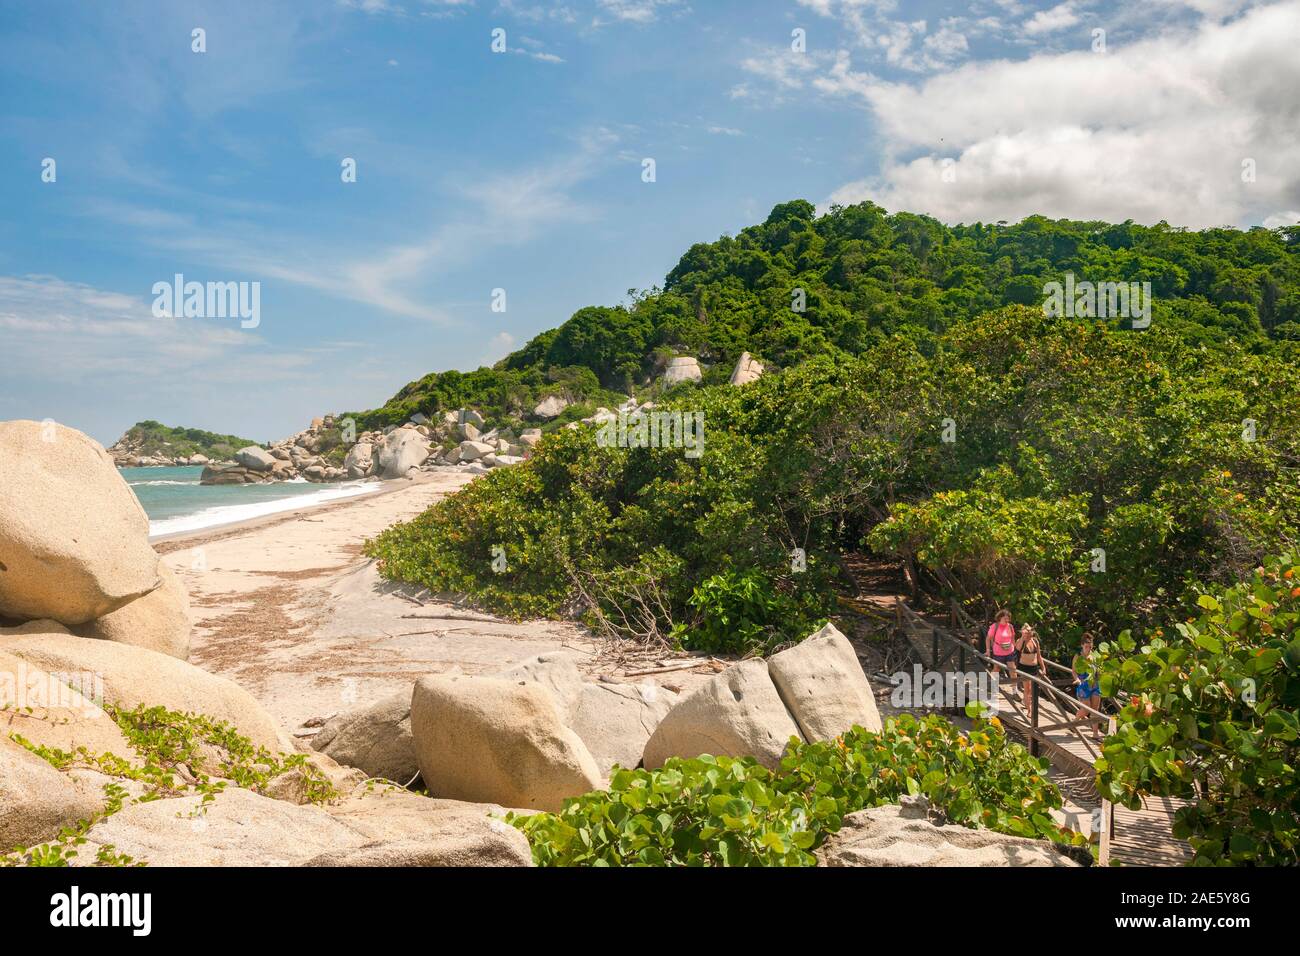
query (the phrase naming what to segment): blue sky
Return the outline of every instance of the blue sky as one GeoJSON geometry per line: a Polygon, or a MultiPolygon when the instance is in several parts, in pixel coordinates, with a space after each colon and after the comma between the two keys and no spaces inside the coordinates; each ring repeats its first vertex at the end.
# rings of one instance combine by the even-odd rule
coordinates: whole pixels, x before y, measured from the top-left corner
{"type": "Polygon", "coordinates": [[[1133,7],[1096,2],[817,0],[570,0],[566,2],[374,0],[77,3],[52,1],[0,7],[0,418],[56,418],[107,443],[145,417],[269,440],[294,432],[321,412],[372,407],[427,371],[489,364],[584,305],[623,302],[628,289],[656,285],[688,247],[761,220],[775,203],[801,196],[823,205],[866,199],[955,221],[1018,219],[1029,213],[1190,225],[1282,225],[1300,220],[1300,70],[1291,45],[1300,33],[1300,1],[1155,0],[1133,7]],[[154,317],[151,287],[178,272],[189,280],[261,283],[260,325],[244,330],[234,319],[154,317]],[[341,161],[356,159],[357,182],[341,182],[341,161]],[[491,51],[494,29],[505,30],[506,53],[491,51]],[[490,309],[496,288],[506,290],[506,312],[490,309]],[[655,182],[642,181],[643,159],[655,160],[655,182]],[[193,29],[202,28],[207,52],[193,52],[193,29]],[[56,181],[42,181],[44,159],[55,160],[56,181]],[[1258,172],[1243,182],[1243,160],[1258,172]]]}

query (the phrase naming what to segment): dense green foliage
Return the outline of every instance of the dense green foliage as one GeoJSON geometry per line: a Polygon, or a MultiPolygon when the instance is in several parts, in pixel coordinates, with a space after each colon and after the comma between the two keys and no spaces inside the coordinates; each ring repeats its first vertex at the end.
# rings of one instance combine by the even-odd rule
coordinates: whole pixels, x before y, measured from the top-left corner
{"type": "Polygon", "coordinates": [[[1165,624],[1197,582],[1231,583],[1300,532],[1300,438],[1289,422],[1300,401],[1300,373],[1281,347],[1257,353],[1232,343],[1200,343],[1199,328],[1171,320],[1140,333],[1013,306],[969,320],[920,344],[899,335],[854,359],[819,358],[741,388],[705,386],[661,404],[704,412],[705,453],[693,460],[675,448],[601,448],[589,429],[553,433],[521,467],[493,472],[410,523],[390,529],[369,545],[387,575],[473,596],[490,608],[517,615],[560,614],[575,607],[597,615],[622,634],[678,637],[685,645],[720,649],[719,628],[732,636],[731,650],[798,640],[829,612],[836,555],[866,546],[901,559],[923,587],[953,594],[982,612],[999,603],[1039,625],[1051,651],[1073,646],[1082,628],[1112,634],[1127,626],[1165,624]],[[509,567],[498,573],[490,562],[492,545],[504,547],[509,567]],[[746,587],[756,597],[737,612],[737,594],[746,587]],[[795,548],[806,551],[807,570],[794,570],[795,548]]]}
{"type": "Polygon", "coordinates": [[[222,435],[195,428],[170,427],[150,420],[134,424],[119,440],[118,444],[132,447],[140,457],[161,456],[175,458],[202,454],[213,460],[231,459],[237,450],[258,443],[232,435],[222,435]]]}
{"type": "Polygon", "coordinates": [[[724,381],[742,350],[756,354],[771,368],[788,368],[814,356],[858,356],[899,332],[920,341],[982,313],[1011,304],[1042,305],[1044,284],[1072,272],[1081,280],[1151,283],[1157,325],[1176,319],[1196,326],[1195,340],[1213,343],[1232,341],[1253,352],[1269,340],[1300,339],[1300,228],[1186,231],[1161,224],[1151,227],[1030,217],[1017,224],[982,224],[948,227],[931,218],[908,213],[889,214],[870,202],[839,208],[819,218],[810,202],[798,200],[776,206],[765,222],[713,242],[693,245],[667,276],[662,289],[631,291],[627,305],[582,308],[558,328],[544,332],[491,369],[432,374],[403,388],[384,408],[355,415],[363,427],[393,424],[415,413],[473,405],[494,420],[524,414],[540,396],[554,392],[612,406],[603,390],[643,391],[667,356],[693,354],[707,367],[706,383],[724,381]],[[804,311],[793,310],[796,289],[803,291],[804,311]]]}
{"type": "Polygon", "coordinates": [[[659,290],[635,296],[629,306],[585,309],[490,370],[433,375],[402,390],[379,418],[471,404],[509,418],[557,383],[573,398],[607,397],[602,387],[641,391],[665,355],[686,351],[713,365],[702,388],[676,387],[665,406],[706,413],[706,453],[693,461],[674,449],[600,448],[587,436],[556,430],[532,462],[486,478],[416,521],[388,532],[370,547],[389,575],[472,595],[494,609],[519,615],[584,610],[615,632],[721,650],[765,647],[799,637],[830,608],[829,573],[841,551],[868,547],[900,559],[918,587],[952,595],[980,613],[999,603],[1040,626],[1052,651],[1072,645],[1080,630],[1160,625],[1196,582],[1227,583],[1297,539],[1300,448],[1288,414],[1300,398],[1300,228],[1202,231],[1028,218],[1019,225],[952,226],[863,204],[816,217],[807,202],[779,205],[763,224],[688,251],[659,290]],[[1151,328],[1135,332],[1127,322],[1044,317],[1041,288],[1068,271],[1100,281],[1149,281],[1155,297],[1151,328]],[[762,357],[770,374],[741,390],[713,386],[742,349],[762,357]],[[494,572],[485,541],[506,548],[509,570],[494,572]],[[795,287],[807,293],[806,311],[790,309],[795,287]],[[795,548],[807,551],[807,571],[794,570],[795,548]]]}
{"type": "Polygon", "coordinates": [[[944,718],[903,715],[889,720],[879,735],[857,727],[834,741],[805,744],[792,738],[780,771],[774,773],[751,760],[722,757],[674,758],[656,771],[615,769],[610,788],[567,801],[561,812],[508,818],[528,836],[538,866],[807,866],[816,863],[812,851],[839,829],[844,816],[861,809],[895,803],[905,794],[923,794],[953,822],[1020,836],[1048,838],[1077,845],[1083,838],[1057,826],[1049,811],[1062,805],[1060,794],[1043,774],[1047,763],[1008,741],[998,722],[976,719],[970,732],[962,732],[944,718]]]}
{"type": "Polygon", "coordinates": [[[1102,691],[1107,697],[1123,689],[1131,695],[1118,720],[1117,732],[1107,739],[1098,767],[1100,787],[1115,801],[1137,809],[1142,795],[1176,796],[1192,801],[1176,814],[1174,834],[1190,841],[1198,864],[1295,865],[1300,862],[1300,674],[1300,557],[1271,560],[1244,583],[1198,597],[1195,616],[1176,625],[1177,636],[1157,632],[1139,649],[1130,633],[1124,630],[1113,645],[1102,645],[1102,691]]]}

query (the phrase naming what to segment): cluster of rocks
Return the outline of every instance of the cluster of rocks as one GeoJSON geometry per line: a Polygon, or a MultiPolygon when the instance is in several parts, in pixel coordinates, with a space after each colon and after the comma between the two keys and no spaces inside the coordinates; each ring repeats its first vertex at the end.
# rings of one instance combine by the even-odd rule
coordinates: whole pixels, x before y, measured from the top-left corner
{"type": "MultiPolygon", "coordinates": [[[[699,362],[696,358],[688,356],[677,356],[669,360],[659,380],[664,387],[670,387],[684,381],[701,382],[703,375],[699,362]]],[[[729,381],[734,386],[747,384],[761,377],[765,367],[745,351],[738,359],[729,381]]]]}
{"type": "MultiPolygon", "coordinates": [[[[267,711],[239,685],[187,663],[190,620],[185,591],[148,544],[148,520],[105,449],[76,430],[17,420],[0,424],[0,652],[0,852],[57,841],[61,830],[91,822],[70,865],[93,865],[104,848],[155,865],[531,865],[530,851],[524,835],[501,820],[505,807],[426,798],[367,777],[311,750],[306,761],[340,792],[328,805],[310,804],[308,774],[298,767],[276,776],[258,793],[230,779],[214,799],[190,790],[175,796],[151,794],[135,776],[109,771],[116,762],[77,761],[58,768],[32,748],[115,756],[125,767],[142,768],[147,759],[112,719],[105,708],[160,707],[224,722],[259,749],[292,755],[296,745],[267,711]],[[108,783],[127,794],[122,809],[105,816],[108,783]]],[[[205,770],[221,780],[210,743],[200,744],[205,770]]],[[[179,765],[180,783],[194,783],[189,765],[179,765]]]]}
{"type": "Polygon", "coordinates": [[[208,456],[198,453],[187,455],[145,454],[146,437],[128,432],[106,450],[117,467],[170,467],[207,465],[212,461],[208,456]]]}
{"type": "MultiPolygon", "coordinates": [[[[75,430],[20,421],[0,423],[0,743],[0,854],[57,840],[63,828],[85,825],[74,865],[93,864],[101,848],[155,865],[328,865],[333,866],[532,865],[524,834],[501,819],[506,811],[559,810],[564,800],[606,785],[613,766],[657,768],[672,756],[750,756],[774,768],[790,740],[830,740],[856,725],[876,731],[882,727],[874,696],[851,643],[831,625],[770,659],[735,663],[683,696],[656,685],[587,680],[571,653],[542,654],[491,675],[428,674],[403,692],[326,721],[306,753],[306,763],[338,792],[324,804],[313,802],[309,770],[296,766],[254,790],[231,778],[214,797],[187,788],[173,795],[150,793],[138,778],[110,771],[114,762],[77,761],[57,768],[32,748],[114,755],[128,767],[142,767],[147,759],[105,710],[156,706],[225,723],[259,749],[290,755],[298,746],[258,702],[237,684],[187,663],[190,622],[185,592],[148,544],[148,521],[105,450],[75,430]],[[110,783],[126,795],[121,807],[105,816],[110,783]],[[419,776],[429,797],[401,787],[419,776]]],[[[908,807],[850,814],[842,831],[818,851],[827,865],[1043,864],[1057,862],[1040,842],[950,827],[908,807]]],[[[415,429],[393,429],[378,442],[380,467],[407,442],[415,429]]],[[[474,422],[458,418],[435,427],[466,436],[474,422]]],[[[191,768],[178,767],[182,782],[193,782],[191,768]]],[[[221,769],[203,753],[205,772],[221,769]]]]}
{"type": "Polygon", "coordinates": [[[332,718],[312,740],[312,746],[341,764],[403,782],[421,777],[431,796],[541,810],[557,810],[565,799],[606,785],[612,766],[658,768],[672,756],[752,756],[771,768],[777,766],[790,739],[830,740],[856,725],[879,731],[881,723],[874,695],[850,642],[830,624],[803,642],[770,658],[736,663],[682,697],[652,683],[631,684],[584,680],[576,656],[566,652],[539,655],[494,675],[427,675],[410,690],[332,718]]]}
{"type": "Polygon", "coordinates": [[[335,415],[315,418],[307,429],[272,444],[267,449],[253,444],[236,451],[233,462],[209,464],[200,475],[200,483],[207,485],[244,484],[294,480],[303,480],[319,483],[344,480],[347,476],[345,469],[327,456],[329,452],[343,443],[345,437],[335,415]]]}
{"type": "Polygon", "coordinates": [[[300,479],[312,482],[404,478],[439,467],[462,465],[477,471],[514,464],[527,458],[542,435],[540,428],[524,429],[517,434],[509,428],[488,430],[481,414],[471,408],[442,413],[435,420],[418,412],[408,422],[358,434],[353,442],[333,416],[315,419],[309,429],[264,449],[253,445],[238,451],[232,464],[206,467],[200,478],[200,484],[243,484],[300,479]],[[341,444],[348,449],[340,462],[323,454],[341,444]]]}
{"type": "MultiPolygon", "coordinates": [[[[413,471],[450,466],[467,466],[476,471],[515,464],[529,457],[542,435],[541,428],[487,430],[482,414],[470,408],[444,412],[432,419],[420,412],[404,424],[360,433],[352,443],[339,418],[332,415],[314,419],[309,428],[265,448],[253,445],[238,450],[233,461],[214,462],[202,455],[172,458],[139,456],[120,442],[112,448],[118,466],[203,465],[200,484],[215,485],[300,480],[319,483],[370,478],[392,479],[410,476],[413,471]],[[349,449],[341,462],[327,454],[342,443],[349,449]]],[[[680,356],[670,359],[659,381],[665,386],[703,379],[699,363],[694,357],[680,356]]],[[[572,404],[569,398],[554,393],[541,399],[532,410],[532,417],[543,422],[557,418],[572,404]]],[[[759,378],[764,367],[746,352],[739,358],[729,382],[742,386],[759,378]]],[[[617,411],[600,406],[593,415],[565,426],[573,430],[582,424],[599,425],[617,418],[617,411]]],[[[633,413],[655,407],[653,402],[640,403],[630,397],[619,409],[633,413]]]]}

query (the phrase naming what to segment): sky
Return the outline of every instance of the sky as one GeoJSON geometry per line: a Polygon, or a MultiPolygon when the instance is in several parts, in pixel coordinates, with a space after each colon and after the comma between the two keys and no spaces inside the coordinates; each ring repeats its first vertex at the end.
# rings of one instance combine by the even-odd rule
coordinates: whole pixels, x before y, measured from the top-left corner
{"type": "Polygon", "coordinates": [[[267,441],[293,434],[322,413],[372,408],[426,372],[490,364],[586,305],[627,302],[629,291],[657,286],[688,248],[763,220],[774,204],[803,197],[823,208],[866,200],[952,222],[1018,220],[1029,214],[1188,226],[1285,226],[1300,221],[1300,1],[1146,0],[1142,3],[900,0],[260,0],[119,2],[7,0],[0,7],[0,418],[57,419],[109,444],[135,421],[151,419],[267,441]],[[157,306],[155,283],[258,283],[257,323],[157,306]]]}

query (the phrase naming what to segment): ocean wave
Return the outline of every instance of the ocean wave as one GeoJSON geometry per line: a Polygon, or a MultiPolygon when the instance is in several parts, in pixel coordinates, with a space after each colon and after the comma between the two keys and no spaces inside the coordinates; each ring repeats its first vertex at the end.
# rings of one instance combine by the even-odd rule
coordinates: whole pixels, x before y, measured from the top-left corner
{"type": "Polygon", "coordinates": [[[127,481],[130,486],[169,486],[173,485],[188,486],[194,486],[198,484],[198,481],[182,481],[161,479],[159,480],[135,481],[127,481]]]}
{"type": "Polygon", "coordinates": [[[273,500],[207,508],[192,514],[150,521],[149,537],[201,530],[301,508],[325,502],[359,496],[379,490],[382,486],[377,482],[354,482],[323,489],[317,492],[292,496],[273,500]]]}

